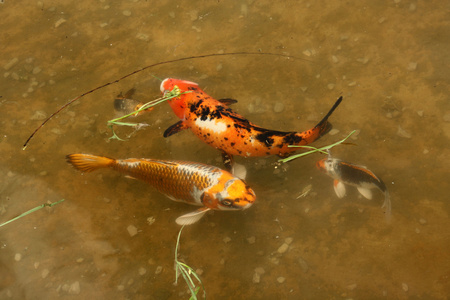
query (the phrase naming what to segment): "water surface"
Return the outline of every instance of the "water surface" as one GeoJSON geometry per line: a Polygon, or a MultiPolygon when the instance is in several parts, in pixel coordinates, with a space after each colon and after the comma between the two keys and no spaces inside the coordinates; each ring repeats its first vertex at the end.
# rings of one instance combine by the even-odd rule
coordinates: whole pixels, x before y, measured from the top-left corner
{"type": "MultiPolygon", "coordinates": [[[[135,86],[135,98],[145,102],[159,97],[159,78],[174,77],[198,82],[212,97],[239,99],[232,107],[253,122],[271,129],[303,131],[313,126],[342,94],[345,100],[329,120],[338,131],[317,141],[316,147],[334,142],[356,129],[359,134],[351,141],[357,145],[334,148],[334,156],[368,167],[385,181],[392,197],[392,224],[386,224],[381,207],[383,195],[375,191],[373,201],[363,200],[352,187],[343,199],[336,198],[331,180],[313,167],[323,155],[316,154],[279,166],[276,157],[236,159],[248,168],[248,181],[258,196],[256,204],[245,212],[215,212],[183,231],[179,257],[200,273],[210,299],[444,299],[450,294],[449,171],[450,166],[449,37],[449,6],[441,1],[334,1],[289,1],[282,4],[271,1],[81,1],[62,3],[58,1],[7,1],[0,5],[0,69],[0,129],[0,223],[41,204],[66,199],[61,204],[38,211],[0,229],[0,299],[110,298],[121,299],[189,299],[185,282],[174,285],[173,255],[179,227],[174,220],[195,208],[170,201],[147,185],[106,170],[82,175],[65,163],[65,154],[83,152],[120,158],[141,157],[190,160],[221,166],[220,153],[201,142],[187,130],[164,140],[161,133],[178,120],[166,103],[139,119],[152,125],[134,134],[126,142],[110,141],[106,121],[114,117],[113,97],[135,86]],[[238,51],[271,52],[293,55],[298,59],[256,56],[229,56],[192,60],[153,68],[86,96],[50,121],[23,151],[22,144],[44,118],[72,98],[147,65],[161,61],[202,54],[238,51]],[[304,197],[298,197],[309,184],[313,189],[304,197]],[[127,229],[130,225],[139,231],[131,237],[127,229]]],[[[118,133],[124,136],[130,131],[119,128],[118,133]]]]}

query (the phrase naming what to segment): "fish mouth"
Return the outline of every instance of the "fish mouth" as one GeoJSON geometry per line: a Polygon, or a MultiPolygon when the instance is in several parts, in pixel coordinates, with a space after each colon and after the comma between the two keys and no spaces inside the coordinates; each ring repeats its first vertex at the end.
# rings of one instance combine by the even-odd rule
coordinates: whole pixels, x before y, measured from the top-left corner
{"type": "Polygon", "coordinates": [[[160,87],[160,91],[163,93],[165,93],[165,89],[164,86],[165,82],[169,79],[168,78],[164,79],[161,83],[160,87]]]}
{"type": "Polygon", "coordinates": [[[248,203],[241,208],[242,210],[246,210],[247,209],[253,205],[253,203],[248,203]]]}

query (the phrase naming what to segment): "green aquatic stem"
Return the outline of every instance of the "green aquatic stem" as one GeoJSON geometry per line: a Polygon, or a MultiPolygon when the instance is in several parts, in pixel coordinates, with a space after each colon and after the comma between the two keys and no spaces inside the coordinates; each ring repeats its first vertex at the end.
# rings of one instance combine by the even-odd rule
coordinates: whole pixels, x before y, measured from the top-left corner
{"type": "Polygon", "coordinates": [[[112,131],[114,135],[108,139],[114,139],[122,141],[126,141],[118,137],[113,128],[114,125],[119,126],[127,126],[131,127],[138,128],[144,125],[143,123],[139,123],[121,122],[120,121],[131,116],[135,116],[140,112],[164,102],[177,97],[184,94],[192,92],[188,91],[182,92],[177,86],[173,86],[175,87],[170,91],[165,94],[164,97],[153,100],[148,102],[143,105],[137,110],[123,116],[107,121],[108,126],[112,131]]]}
{"type": "Polygon", "coordinates": [[[303,145],[305,146],[289,145],[289,147],[296,147],[309,149],[313,149],[313,150],[298,154],[287,157],[288,158],[280,159],[279,162],[285,163],[298,158],[317,152],[322,152],[320,153],[328,154],[329,153],[325,150],[328,150],[346,141],[350,136],[356,132],[356,130],[353,130],[350,134],[343,139],[330,145],[324,146],[325,147],[318,148],[311,146],[303,145]]]}
{"type": "Polygon", "coordinates": [[[114,125],[109,125],[107,126],[111,129],[113,136],[109,137],[109,140],[116,139],[114,140],[125,141],[125,140],[120,138],[115,132],[113,126],[114,125]]]}
{"type": "Polygon", "coordinates": [[[178,234],[176,246],[175,251],[175,267],[176,275],[175,284],[177,284],[179,275],[181,274],[187,285],[191,293],[190,299],[197,300],[197,295],[200,289],[200,287],[196,285],[194,281],[191,276],[193,276],[200,283],[202,288],[204,292],[204,297],[206,300],[206,291],[204,287],[203,283],[199,276],[196,273],[193,268],[186,264],[182,262],[178,261],[178,257],[179,245],[181,235],[184,225],[183,225],[180,230],[178,234]]]}
{"type": "Polygon", "coordinates": [[[0,227],[1,227],[10,223],[27,215],[32,213],[45,207],[51,207],[64,201],[66,199],[62,199],[58,201],[53,203],[46,203],[36,207],[32,209],[27,211],[28,212],[23,213],[16,217],[8,221],[1,224],[0,223],[0,227]]]}

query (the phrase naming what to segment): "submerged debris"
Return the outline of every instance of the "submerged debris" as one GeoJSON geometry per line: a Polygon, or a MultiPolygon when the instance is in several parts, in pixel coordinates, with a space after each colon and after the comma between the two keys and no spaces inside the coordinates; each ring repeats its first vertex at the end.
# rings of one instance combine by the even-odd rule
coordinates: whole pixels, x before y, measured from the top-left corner
{"type": "Polygon", "coordinates": [[[401,137],[410,139],[412,136],[410,132],[409,134],[409,132],[405,130],[399,125],[398,127],[397,134],[397,135],[401,137]]]}
{"type": "Polygon", "coordinates": [[[129,225],[127,228],[127,230],[128,232],[131,237],[135,236],[138,232],[137,228],[133,225],[129,225]]]}
{"type": "Polygon", "coordinates": [[[264,268],[260,267],[256,267],[254,271],[255,271],[253,275],[253,280],[252,278],[253,283],[258,283],[260,282],[261,274],[262,276],[265,272],[264,268]]]}

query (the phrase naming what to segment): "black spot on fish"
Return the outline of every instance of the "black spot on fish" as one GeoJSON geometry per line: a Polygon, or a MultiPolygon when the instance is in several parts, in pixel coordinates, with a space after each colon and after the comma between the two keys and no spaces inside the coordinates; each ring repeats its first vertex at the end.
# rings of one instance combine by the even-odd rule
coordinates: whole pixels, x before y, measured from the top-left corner
{"type": "Polygon", "coordinates": [[[191,113],[193,113],[197,111],[202,103],[203,103],[203,100],[200,100],[190,105],[189,109],[191,113]]]}
{"type": "Polygon", "coordinates": [[[255,137],[258,141],[264,143],[267,147],[271,147],[272,146],[274,142],[274,138],[273,137],[274,135],[272,131],[268,131],[266,132],[257,134],[255,137]]]}
{"type": "Polygon", "coordinates": [[[200,119],[203,121],[207,120],[209,117],[210,111],[209,107],[205,106],[204,105],[201,109],[200,114],[199,112],[200,116],[200,119]]]}
{"type": "Polygon", "coordinates": [[[301,136],[296,134],[295,132],[291,132],[291,133],[286,134],[283,139],[283,143],[286,144],[291,145],[300,143],[302,141],[302,137],[301,136]]]}
{"type": "Polygon", "coordinates": [[[232,148],[235,144],[233,141],[231,144],[232,148]]]}

